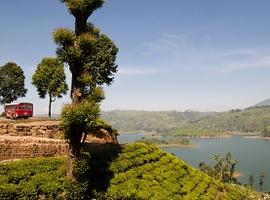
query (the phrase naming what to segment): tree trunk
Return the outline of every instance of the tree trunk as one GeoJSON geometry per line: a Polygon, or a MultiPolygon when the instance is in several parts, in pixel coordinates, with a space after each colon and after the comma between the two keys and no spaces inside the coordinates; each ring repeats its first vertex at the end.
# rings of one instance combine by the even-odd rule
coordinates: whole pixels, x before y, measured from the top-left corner
{"type": "Polygon", "coordinates": [[[83,14],[76,16],[75,17],[75,32],[77,36],[78,36],[86,32],[87,28],[87,22],[88,16],[86,16],[83,12],[83,14]]]}
{"type": "Polygon", "coordinates": [[[69,151],[67,161],[67,174],[66,174],[68,179],[73,180],[74,180],[73,171],[73,164],[75,159],[74,158],[73,154],[71,153],[71,149],[69,146],[69,151]]]}
{"type": "MultiPolygon", "coordinates": [[[[75,160],[80,156],[80,151],[82,146],[81,139],[82,141],[83,130],[80,129],[80,127],[73,127],[72,130],[71,138],[69,138],[69,152],[67,164],[67,178],[74,180],[75,178],[73,172],[73,165],[75,160]]],[[[77,105],[81,102],[82,98],[82,92],[81,94],[82,88],[80,87],[82,87],[78,81],[78,77],[80,77],[83,68],[83,64],[77,63],[70,66],[70,70],[72,75],[71,88],[71,94],[70,94],[72,102],[73,105],[77,105]]],[[[81,35],[87,31],[87,20],[89,16],[85,15],[86,14],[82,14],[78,16],[74,15],[75,19],[75,32],[77,36],[81,35]]]]}
{"type": "Polygon", "coordinates": [[[51,111],[52,97],[50,93],[49,95],[49,106],[48,115],[50,119],[51,117],[51,111]]]}
{"type": "Polygon", "coordinates": [[[224,163],[221,164],[220,175],[219,180],[222,181],[223,177],[223,176],[225,165],[224,163]]]}

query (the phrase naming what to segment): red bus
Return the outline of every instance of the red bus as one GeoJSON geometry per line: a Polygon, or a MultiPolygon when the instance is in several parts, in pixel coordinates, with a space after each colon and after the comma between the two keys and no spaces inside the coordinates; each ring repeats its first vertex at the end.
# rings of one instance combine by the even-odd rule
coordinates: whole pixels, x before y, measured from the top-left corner
{"type": "Polygon", "coordinates": [[[33,105],[34,104],[30,103],[22,102],[24,103],[10,104],[6,104],[4,108],[5,110],[5,117],[8,118],[14,118],[12,119],[21,118],[25,118],[32,117],[33,115],[33,105]]]}

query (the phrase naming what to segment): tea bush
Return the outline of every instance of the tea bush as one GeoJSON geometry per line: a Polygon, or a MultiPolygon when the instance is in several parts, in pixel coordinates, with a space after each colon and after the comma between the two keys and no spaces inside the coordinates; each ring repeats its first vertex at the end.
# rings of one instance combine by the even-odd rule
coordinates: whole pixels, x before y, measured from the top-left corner
{"type": "Polygon", "coordinates": [[[155,146],[143,143],[135,143],[122,146],[116,146],[98,151],[93,151],[82,155],[82,158],[77,161],[74,166],[74,173],[78,181],[68,181],[65,179],[66,169],[66,160],[64,157],[56,158],[39,158],[22,160],[4,164],[0,164],[0,199],[6,200],[13,199],[72,199],[93,199],[104,200],[111,199],[115,200],[120,199],[160,200],[167,199],[171,200],[184,199],[202,199],[206,200],[215,199],[221,200],[225,199],[258,199],[258,193],[240,186],[232,184],[225,184],[220,182],[200,171],[188,165],[181,160],[155,146]]]}

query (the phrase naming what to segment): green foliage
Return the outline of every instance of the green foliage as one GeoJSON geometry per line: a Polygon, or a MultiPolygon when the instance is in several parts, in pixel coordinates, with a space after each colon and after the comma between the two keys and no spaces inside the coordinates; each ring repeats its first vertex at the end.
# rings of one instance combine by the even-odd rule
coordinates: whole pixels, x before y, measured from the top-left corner
{"type": "Polygon", "coordinates": [[[93,24],[87,23],[88,18],[93,12],[104,4],[104,0],[60,0],[60,2],[65,3],[69,11],[75,18],[75,29],[74,31],[62,28],[56,30],[53,34],[54,41],[57,46],[56,54],[61,61],[69,66],[72,76],[71,91],[72,105],[64,107],[62,114],[62,126],[66,137],[69,141],[72,154],[76,156],[80,154],[81,143],[83,134],[85,135],[97,128],[97,120],[99,113],[99,104],[104,98],[104,92],[101,86],[104,84],[110,85],[113,81],[114,75],[117,71],[117,66],[115,62],[118,49],[114,43],[105,35],[100,33],[100,32],[93,24]]]}
{"type": "Polygon", "coordinates": [[[228,153],[227,153],[225,157],[223,155],[219,154],[214,155],[212,159],[215,161],[213,168],[209,165],[204,162],[199,163],[199,166],[200,170],[213,177],[225,183],[238,183],[237,179],[234,177],[235,167],[237,163],[237,159],[236,161],[232,156],[230,152],[228,153]]]}
{"type": "Polygon", "coordinates": [[[183,145],[190,145],[192,144],[190,140],[185,138],[175,138],[161,137],[157,138],[153,136],[154,137],[142,137],[142,139],[138,141],[160,146],[173,145],[177,145],[175,146],[180,145],[180,146],[183,145]]]}
{"type": "Polygon", "coordinates": [[[88,133],[92,131],[96,125],[96,123],[95,123],[99,116],[99,112],[100,112],[98,104],[96,104],[96,102],[88,100],[89,101],[84,101],[81,103],[77,105],[68,105],[64,106],[61,115],[61,128],[64,132],[66,140],[67,139],[71,139],[74,129],[78,129],[85,133],[88,133]]]}
{"type": "Polygon", "coordinates": [[[104,1],[105,0],[61,0],[59,1],[64,2],[66,3],[69,10],[71,14],[75,15],[75,16],[80,13],[84,13],[87,17],[88,14],[88,16],[95,10],[99,8],[103,5],[104,1]]]}
{"type": "Polygon", "coordinates": [[[66,185],[67,194],[65,196],[66,198],[64,199],[73,200],[83,200],[87,199],[87,193],[86,193],[88,185],[86,182],[81,183],[76,181],[68,181],[66,185]]]}
{"type": "Polygon", "coordinates": [[[84,154],[75,162],[75,173],[77,177],[77,181],[66,181],[64,178],[66,164],[64,158],[42,158],[30,159],[4,164],[0,164],[0,199],[100,199],[151,199],[155,200],[164,199],[223,199],[256,199],[259,195],[258,193],[233,184],[224,184],[186,164],[172,155],[167,153],[153,145],[148,145],[144,143],[136,143],[123,146],[113,146],[91,151],[91,156],[84,154]]]}
{"type": "Polygon", "coordinates": [[[71,30],[64,28],[61,28],[57,29],[53,34],[54,40],[56,44],[60,45],[62,45],[58,47],[61,48],[61,49],[65,47],[71,46],[74,42],[76,37],[75,33],[71,30]]]}
{"type": "Polygon", "coordinates": [[[73,172],[75,179],[76,180],[72,180],[68,181],[66,186],[67,188],[67,198],[70,199],[87,199],[89,195],[88,192],[89,181],[91,181],[91,178],[89,174],[91,169],[90,168],[90,154],[88,153],[83,153],[77,158],[76,159],[74,163],[74,168],[73,172]]]}
{"type": "Polygon", "coordinates": [[[35,72],[32,77],[32,83],[37,89],[40,98],[45,98],[48,93],[49,99],[49,117],[51,117],[51,103],[55,101],[56,98],[61,98],[63,94],[66,94],[68,89],[68,85],[66,83],[65,79],[66,79],[64,71],[64,65],[58,60],[59,59],[46,57],[42,59],[41,63],[39,63],[35,72]]]}
{"type": "Polygon", "coordinates": [[[64,199],[64,192],[65,178],[64,178],[66,171],[64,158],[37,158],[35,159],[29,159],[20,161],[16,161],[11,163],[5,164],[0,164],[0,199],[39,199],[43,198],[48,199],[64,199]]]}
{"type": "Polygon", "coordinates": [[[248,199],[252,195],[257,196],[257,194],[242,187],[238,187],[235,189],[236,186],[224,184],[193,168],[184,163],[184,162],[154,146],[143,143],[136,143],[126,145],[116,154],[109,149],[103,151],[96,155],[92,155],[95,163],[96,164],[100,162],[110,164],[105,169],[98,167],[93,169],[92,174],[96,174],[99,184],[93,184],[91,189],[95,191],[96,196],[102,196],[102,199],[156,199],[214,199],[248,199]],[[222,195],[222,198],[217,197],[217,194],[222,195]]]}
{"type": "Polygon", "coordinates": [[[270,137],[270,126],[266,126],[263,131],[262,134],[263,137],[270,137]]]}
{"type": "Polygon", "coordinates": [[[112,128],[112,126],[103,120],[101,119],[97,119],[95,122],[93,127],[91,131],[93,133],[99,131],[100,129],[104,129],[108,131],[110,133],[114,134],[116,136],[118,135],[118,131],[117,130],[112,128]]]}
{"type": "Polygon", "coordinates": [[[163,132],[161,132],[161,135],[167,137],[165,136],[176,137],[199,137],[203,136],[208,137],[213,137],[221,135],[224,135],[224,132],[217,132],[212,130],[208,130],[195,127],[194,127],[191,125],[187,124],[187,125],[175,128],[171,128],[170,130],[163,132]]]}
{"type": "Polygon", "coordinates": [[[69,65],[72,73],[79,73],[77,79],[80,83],[82,90],[85,94],[85,95],[89,94],[90,90],[97,85],[101,85],[106,84],[110,85],[113,80],[113,76],[117,71],[117,65],[114,64],[118,50],[114,43],[105,35],[100,33],[98,29],[91,24],[88,24],[88,32],[77,36],[70,30],[61,28],[56,30],[53,34],[55,43],[58,45],[57,54],[61,60],[69,65]],[[81,65],[81,69],[77,68],[81,65]]]}
{"type": "Polygon", "coordinates": [[[2,104],[10,103],[16,100],[21,97],[24,97],[27,92],[27,90],[24,83],[25,79],[24,73],[20,66],[19,67],[16,63],[10,62],[9,62],[2,66],[0,68],[0,104],[4,105],[2,104]]]}
{"type": "Polygon", "coordinates": [[[90,162],[89,164],[90,158],[90,154],[85,152],[86,153],[81,154],[79,158],[76,159],[74,165],[74,169],[73,173],[76,178],[77,181],[81,183],[84,183],[89,181],[89,177],[90,167],[89,168],[90,162]]]}
{"type": "Polygon", "coordinates": [[[35,72],[33,75],[32,79],[32,83],[37,89],[40,98],[44,98],[47,94],[52,98],[61,98],[63,94],[66,94],[68,87],[65,81],[64,65],[57,59],[55,58],[50,58],[46,57],[42,59],[41,63],[39,63],[35,72]]]}

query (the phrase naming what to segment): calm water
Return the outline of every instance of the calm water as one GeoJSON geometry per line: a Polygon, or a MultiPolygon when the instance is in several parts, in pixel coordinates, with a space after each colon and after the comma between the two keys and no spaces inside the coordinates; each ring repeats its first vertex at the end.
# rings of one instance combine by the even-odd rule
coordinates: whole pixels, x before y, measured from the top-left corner
{"type": "MultiPolygon", "coordinates": [[[[254,175],[254,186],[258,189],[259,180],[259,176],[262,170],[266,173],[266,178],[264,184],[264,190],[269,192],[270,188],[270,140],[265,140],[249,139],[238,136],[236,137],[227,138],[209,139],[192,139],[193,144],[198,146],[195,148],[178,148],[174,147],[166,148],[162,148],[166,151],[174,154],[193,166],[197,168],[200,161],[204,161],[211,162],[211,157],[215,154],[219,153],[224,154],[231,152],[234,157],[238,162],[236,169],[236,171],[243,173],[243,176],[238,179],[244,184],[248,183],[248,179],[250,175],[254,175]]],[[[145,135],[142,133],[136,133],[134,134],[121,134],[118,138],[120,143],[125,143],[132,142],[139,139],[145,135]]]]}

